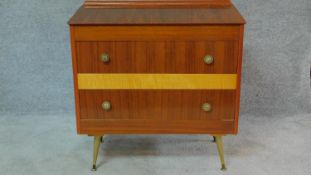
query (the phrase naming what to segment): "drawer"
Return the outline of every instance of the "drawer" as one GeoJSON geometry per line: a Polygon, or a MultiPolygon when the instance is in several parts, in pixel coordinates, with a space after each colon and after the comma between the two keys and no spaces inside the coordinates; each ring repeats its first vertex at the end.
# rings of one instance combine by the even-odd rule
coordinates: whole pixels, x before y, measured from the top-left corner
{"type": "Polygon", "coordinates": [[[237,73],[237,55],[236,48],[237,42],[228,40],[224,41],[186,40],[188,41],[81,41],[76,43],[77,47],[77,58],[78,72],[81,73],[237,73]]]}
{"type": "Polygon", "coordinates": [[[216,121],[234,121],[236,90],[79,90],[80,106],[80,116],[81,120],[129,120],[133,121],[140,120],[146,120],[151,122],[156,121],[198,121],[207,122],[215,120],[216,121]]]}

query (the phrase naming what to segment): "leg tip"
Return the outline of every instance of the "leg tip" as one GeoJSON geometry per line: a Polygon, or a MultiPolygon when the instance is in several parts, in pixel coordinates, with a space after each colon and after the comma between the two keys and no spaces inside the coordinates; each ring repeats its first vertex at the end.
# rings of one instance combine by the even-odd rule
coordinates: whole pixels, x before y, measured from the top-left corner
{"type": "Polygon", "coordinates": [[[213,138],[212,142],[216,143],[216,137],[214,135],[213,138]]]}
{"type": "Polygon", "coordinates": [[[96,165],[93,165],[92,170],[92,171],[96,171],[97,170],[96,165]]]}
{"type": "Polygon", "coordinates": [[[221,168],[221,171],[226,171],[227,169],[225,165],[223,164],[221,168]]]}

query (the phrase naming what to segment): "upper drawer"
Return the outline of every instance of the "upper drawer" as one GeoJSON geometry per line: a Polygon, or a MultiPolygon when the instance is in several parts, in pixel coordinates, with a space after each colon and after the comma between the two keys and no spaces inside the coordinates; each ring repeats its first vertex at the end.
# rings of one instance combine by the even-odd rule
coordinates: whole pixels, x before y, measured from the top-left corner
{"type": "Polygon", "coordinates": [[[208,41],[206,40],[187,40],[181,41],[171,40],[169,41],[82,41],[76,42],[78,70],[79,73],[236,73],[237,69],[237,42],[233,40],[208,41]]]}
{"type": "Polygon", "coordinates": [[[78,73],[236,73],[239,54],[239,46],[242,28],[238,25],[196,25],[192,26],[188,25],[181,25],[179,26],[76,26],[71,28],[71,32],[72,40],[75,44],[78,73]],[[103,53],[109,55],[109,62],[105,63],[101,62],[103,53]],[[207,58],[209,65],[204,62],[205,56],[212,56],[207,58]],[[214,59],[210,62],[210,57],[214,59]]]}

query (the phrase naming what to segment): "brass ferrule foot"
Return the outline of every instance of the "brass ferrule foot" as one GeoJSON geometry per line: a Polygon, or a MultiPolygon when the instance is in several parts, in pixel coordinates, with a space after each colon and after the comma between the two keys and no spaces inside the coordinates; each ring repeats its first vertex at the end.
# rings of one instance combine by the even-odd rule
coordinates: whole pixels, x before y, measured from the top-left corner
{"type": "Polygon", "coordinates": [[[227,170],[226,165],[222,164],[221,171],[226,171],[227,170]]]}
{"type": "Polygon", "coordinates": [[[96,165],[93,165],[92,170],[92,171],[96,171],[97,169],[96,165]]]}

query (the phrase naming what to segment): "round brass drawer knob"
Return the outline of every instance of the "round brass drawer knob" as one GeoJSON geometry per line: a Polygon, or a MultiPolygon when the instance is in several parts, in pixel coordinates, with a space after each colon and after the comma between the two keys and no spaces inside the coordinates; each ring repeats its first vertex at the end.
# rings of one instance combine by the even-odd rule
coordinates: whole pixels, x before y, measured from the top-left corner
{"type": "Polygon", "coordinates": [[[110,60],[110,58],[108,54],[107,53],[103,53],[101,56],[101,61],[105,63],[108,63],[110,60]]]}
{"type": "Polygon", "coordinates": [[[209,112],[212,111],[212,105],[209,103],[204,103],[202,106],[202,110],[205,112],[209,112]]]}
{"type": "Polygon", "coordinates": [[[106,101],[102,103],[102,108],[106,111],[112,110],[111,109],[111,103],[108,101],[106,101]]]}
{"type": "Polygon", "coordinates": [[[206,55],[203,60],[204,60],[205,64],[211,64],[215,61],[214,60],[213,56],[209,55],[206,55]]]}

